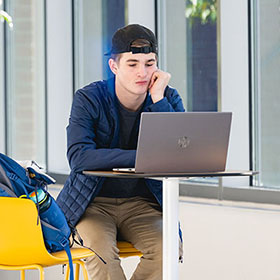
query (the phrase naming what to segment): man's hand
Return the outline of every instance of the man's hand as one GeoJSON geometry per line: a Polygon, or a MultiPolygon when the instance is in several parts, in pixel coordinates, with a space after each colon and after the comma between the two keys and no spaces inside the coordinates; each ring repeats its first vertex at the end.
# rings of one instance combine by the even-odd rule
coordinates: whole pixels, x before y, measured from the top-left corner
{"type": "Polygon", "coordinates": [[[150,93],[153,101],[155,103],[161,100],[164,96],[164,91],[171,77],[171,76],[169,73],[162,71],[158,69],[153,74],[150,81],[149,88],[150,93]]]}

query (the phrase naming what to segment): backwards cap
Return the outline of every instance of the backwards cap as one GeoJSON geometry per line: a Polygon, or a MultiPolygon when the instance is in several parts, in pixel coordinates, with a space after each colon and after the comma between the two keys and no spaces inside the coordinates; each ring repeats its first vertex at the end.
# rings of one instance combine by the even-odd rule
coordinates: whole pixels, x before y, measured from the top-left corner
{"type": "Polygon", "coordinates": [[[158,49],[157,46],[157,40],[153,32],[147,28],[138,24],[131,24],[119,29],[115,33],[112,38],[112,46],[111,50],[109,54],[118,54],[126,52],[139,53],[148,53],[152,52],[157,54],[158,49]],[[143,39],[147,40],[150,44],[150,46],[136,47],[130,45],[137,39],[143,39]]]}

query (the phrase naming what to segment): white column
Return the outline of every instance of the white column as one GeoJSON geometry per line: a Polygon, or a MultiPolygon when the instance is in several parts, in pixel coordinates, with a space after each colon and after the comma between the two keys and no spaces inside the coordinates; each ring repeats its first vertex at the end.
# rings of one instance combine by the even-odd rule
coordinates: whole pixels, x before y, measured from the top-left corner
{"type": "Polygon", "coordinates": [[[179,185],[179,179],[171,178],[163,178],[163,280],[175,280],[179,278],[178,268],[179,252],[179,234],[178,236],[179,228],[179,223],[178,225],[179,217],[178,213],[179,185]]]}
{"type": "MultiPolygon", "coordinates": [[[[1,60],[0,67],[0,151],[1,153],[5,153],[5,109],[4,104],[5,100],[4,95],[4,39],[3,41],[4,33],[4,23],[0,23],[0,62],[1,60]]],[[[3,8],[0,4],[0,8],[2,9],[3,8]]]]}
{"type": "Polygon", "coordinates": [[[155,5],[154,0],[144,0],[140,1],[136,0],[128,0],[127,2],[128,8],[128,24],[135,24],[135,23],[143,25],[155,32],[155,5]]]}
{"type": "MultiPolygon", "coordinates": [[[[227,164],[227,169],[238,170],[249,170],[249,164],[249,86],[248,43],[248,1],[238,0],[234,1],[220,0],[220,23],[219,27],[220,43],[220,51],[219,55],[220,67],[221,99],[220,110],[226,112],[233,112],[232,124],[230,137],[229,150],[227,164]],[[231,12],[237,10],[239,14],[231,12]]],[[[240,177],[234,178],[230,177],[228,178],[223,178],[224,185],[231,186],[248,186],[248,177],[240,177]]]]}
{"type": "Polygon", "coordinates": [[[66,128],[68,121],[73,94],[73,70],[72,41],[72,6],[71,1],[63,0],[59,1],[51,0],[46,1],[47,15],[47,34],[46,38],[47,50],[47,104],[48,111],[47,132],[48,154],[48,171],[56,173],[65,173],[69,172],[69,169],[66,156],[66,128]]]}

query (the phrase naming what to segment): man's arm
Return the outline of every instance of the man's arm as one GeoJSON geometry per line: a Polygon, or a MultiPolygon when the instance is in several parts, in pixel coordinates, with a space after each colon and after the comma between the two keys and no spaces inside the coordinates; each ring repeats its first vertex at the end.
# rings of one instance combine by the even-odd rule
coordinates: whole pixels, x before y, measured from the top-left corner
{"type": "Polygon", "coordinates": [[[184,112],[185,110],[181,98],[176,90],[167,86],[171,76],[170,74],[159,69],[153,73],[150,83],[149,90],[153,103],[153,105],[149,106],[148,111],[157,112],[184,112]]]}
{"type": "MultiPolygon", "coordinates": [[[[136,150],[111,149],[107,148],[97,148],[97,142],[95,130],[98,126],[98,122],[103,118],[100,115],[100,105],[97,100],[93,100],[81,93],[77,92],[74,97],[69,124],[67,128],[67,155],[71,169],[77,172],[85,170],[110,170],[115,167],[133,167],[135,163],[136,150]]],[[[108,127],[108,133],[110,133],[108,127]]]]}
{"type": "Polygon", "coordinates": [[[146,109],[147,112],[183,112],[185,111],[182,100],[176,89],[167,86],[164,92],[164,97],[159,101],[150,105],[146,109]]]}

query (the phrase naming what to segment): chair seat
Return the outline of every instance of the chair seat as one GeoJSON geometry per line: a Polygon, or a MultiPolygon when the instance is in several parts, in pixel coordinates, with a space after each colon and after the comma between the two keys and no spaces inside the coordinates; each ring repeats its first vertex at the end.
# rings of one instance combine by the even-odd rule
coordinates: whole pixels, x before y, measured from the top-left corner
{"type": "MultiPolygon", "coordinates": [[[[30,256],[26,256],[29,254],[23,254],[23,256],[21,259],[19,256],[15,258],[13,262],[9,259],[9,255],[5,261],[3,259],[0,263],[0,265],[11,265],[15,267],[18,266],[31,265],[35,264],[39,264],[44,267],[46,267],[59,264],[64,264],[68,263],[68,257],[65,251],[61,251],[52,253],[50,253],[46,250],[44,251],[38,251],[38,255],[34,254],[34,251],[32,257],[30,256]]],[[[71,248],[71,253],[73,261],[89,257],[89,256],[93,256],[94,254],[91,250],[84,248],[71,248]]]]}
{"type": "MultiPolygon", "coordinates": [[[[82,259],[95,255],[91,250],[84,248],[71,248],[72,261],[82,259]]],[[[68,263],[68,257],[65,251],[63,250],[64,251],[55,252],[50,254],[51,256],[47,263],[44,265],[49,266],[48,262],[49,263],[52,263],[53,261],[56,263],[60,262],[61,263],[68,263]]]]}
{"type": "Polygon", "coordinates": [[[119,256],[121,257],[138,256],[142,256],[143,254],[138,250],[130,243],[125,241],[118,241],[117,245],[120,251],[119,252],[119,256]]]}

